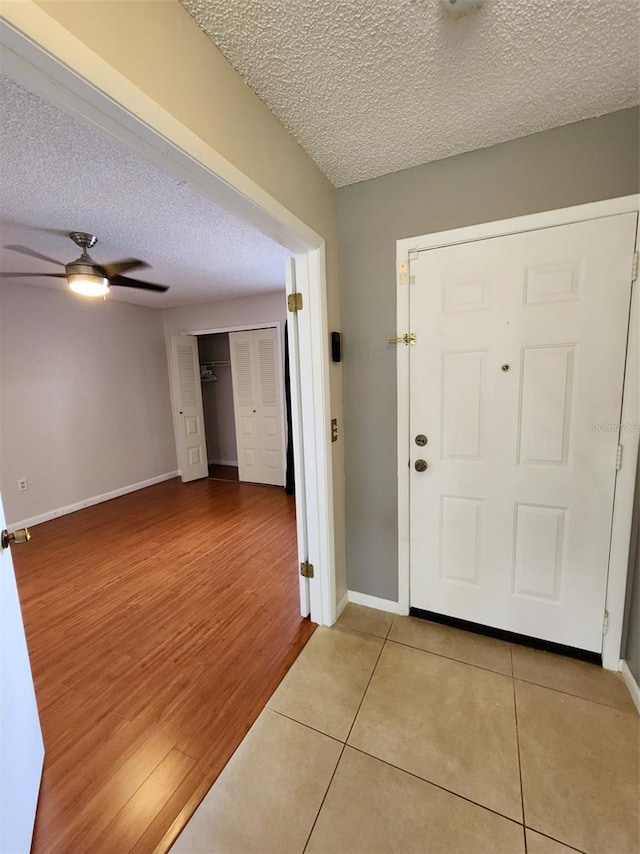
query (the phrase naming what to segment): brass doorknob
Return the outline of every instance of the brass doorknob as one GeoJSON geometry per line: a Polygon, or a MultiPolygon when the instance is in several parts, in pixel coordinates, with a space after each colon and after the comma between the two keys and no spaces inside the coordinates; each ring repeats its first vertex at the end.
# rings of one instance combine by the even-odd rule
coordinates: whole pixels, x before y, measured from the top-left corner
{"type": "Polygon", "coordinates": [[[0,536],[0,542],[3,549],[15,544],[25,543],[30,540],[30,534],[28,528],[22,528],[10,533],[7,529],[3,530],[0,536]]]}
{"type": "Polygon", "coordinates": [[[414,465],[416,472],[425,472],[428,467],[428,463],[422,459],[417,459],[414,465]]]}

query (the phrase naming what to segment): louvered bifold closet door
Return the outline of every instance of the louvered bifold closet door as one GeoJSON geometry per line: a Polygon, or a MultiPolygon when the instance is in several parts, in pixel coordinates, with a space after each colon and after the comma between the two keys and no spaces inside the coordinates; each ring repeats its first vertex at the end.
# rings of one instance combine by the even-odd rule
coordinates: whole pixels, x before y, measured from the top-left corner
{"type": "Polygon", "coordinates": [[[239,474],[239,480],[284,486],[284,450],[281,381],[276,327],[230,333],[230,345],[239,474]]]}

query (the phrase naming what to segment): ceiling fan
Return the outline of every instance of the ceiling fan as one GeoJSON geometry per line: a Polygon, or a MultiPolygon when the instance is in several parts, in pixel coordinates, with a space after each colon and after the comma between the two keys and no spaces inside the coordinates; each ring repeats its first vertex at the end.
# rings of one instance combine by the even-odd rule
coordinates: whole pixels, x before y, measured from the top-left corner
{"type": "Polygon", "coordinates": [[[30,277],[36,276],[62,278],[66,280],[71,290],[82,295],[91,297],[104,296],[108,293],[111,287],[125,287],[156,292],[166,292],[170,287],[142,281],[121,274],[130,270],[148,268],[148,264],[138,259],[129,258],[106,264],[97,264],[89,255],[87,251],[97,243],[97,236],[88,233],[73,231],[68,236],[82,251],[79,258],[65,265],[26,247],[15,245],[4,246],[4,248],[32,257],[65,267],[65,273],[48,273],[0,272],[0,277],[5,278],[30,277]]]}

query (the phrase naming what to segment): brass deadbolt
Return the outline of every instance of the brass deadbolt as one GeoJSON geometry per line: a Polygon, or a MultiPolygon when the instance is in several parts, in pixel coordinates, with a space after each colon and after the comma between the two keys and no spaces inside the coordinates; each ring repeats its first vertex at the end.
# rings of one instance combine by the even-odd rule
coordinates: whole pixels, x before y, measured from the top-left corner
{"type": "Polygon", "coordinates": [[[30,540],[30,534],[28,528],[22,528],[10,533],[7,529],[3,530],[0,536],[0,542],[3,549],[15,544],[25,543],[30,540]]]}

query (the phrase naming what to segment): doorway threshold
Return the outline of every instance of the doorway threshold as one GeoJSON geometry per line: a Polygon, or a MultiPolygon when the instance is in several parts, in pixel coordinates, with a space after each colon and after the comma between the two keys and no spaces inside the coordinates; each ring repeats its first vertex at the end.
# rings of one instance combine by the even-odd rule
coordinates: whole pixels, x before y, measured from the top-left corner
{"type": "Polygon", "coordinates": [[[238,466],[234,466],[215,464],[209,464],[208,471],[208,479],[232,482],[239,482],[238,466]]]}
{"type": "Polygon", "coordinates": [[[585,650],[546,640],[540,639],[509,631],[476,623],[462,619],[410,606],[409,612],[410,616],[445,625],[505,641],[556,654],[562,655],[602,666],[602,657],[600,653],[585,650]]]}

